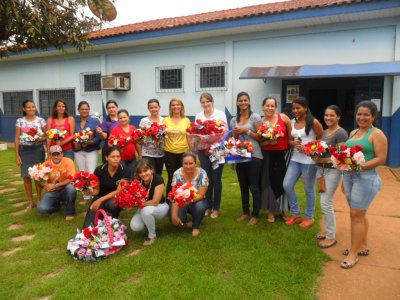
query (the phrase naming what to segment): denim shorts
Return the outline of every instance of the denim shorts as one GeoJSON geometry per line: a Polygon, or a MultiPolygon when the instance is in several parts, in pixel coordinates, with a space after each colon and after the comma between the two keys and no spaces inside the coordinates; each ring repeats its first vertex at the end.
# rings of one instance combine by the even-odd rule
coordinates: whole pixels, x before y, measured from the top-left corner
{"type": "Polygon", "coordinates": [[[375,197],[377,193],[381,188],[382,182],[375,168],[370,170],[365,170],[353,173],[344,172],[343,180],[344,184],[344,188],[347,200],[351,208],[362,210],[367,210],[375,197]]]}

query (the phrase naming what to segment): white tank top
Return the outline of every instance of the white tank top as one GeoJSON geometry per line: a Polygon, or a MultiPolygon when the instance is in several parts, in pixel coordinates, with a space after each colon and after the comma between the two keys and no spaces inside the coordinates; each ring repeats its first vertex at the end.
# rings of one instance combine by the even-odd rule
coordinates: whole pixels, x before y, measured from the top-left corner
{"type": "MultiPolygon", "coordinates": [[[[294,126],[295,122],[295,118],[291,120],[292,123],[291,134],[295,141],[300,135],[302,141],[301,142],[303,145],[311,141],[315,141],[316,139],[316,135],[312,128],[311,129],[308,135],[306,135],[305,131],[305,127],[304,127],[300,129],[296,129],[294,126]]],[[[298,152],[298,150],[294,148],[293,154],[291,160],[299,163],[306,164],[315,164],[314,160],[312,160],[312,158],[308,156],[304,153],[298,152]]]]}

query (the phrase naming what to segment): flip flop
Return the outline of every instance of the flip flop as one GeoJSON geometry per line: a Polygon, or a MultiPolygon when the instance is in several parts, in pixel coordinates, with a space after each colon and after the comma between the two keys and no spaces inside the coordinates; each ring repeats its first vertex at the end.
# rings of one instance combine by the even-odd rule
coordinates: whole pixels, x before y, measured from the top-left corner
{"type": "Polygon", "coordinates": [[[345,261],[342,261],[340,265],[341,268],[345,269],[349,269],[353,268],[358,262],[359,258],[358,255],[353,263],[349,263],[345,261]]]}
{"type": "Polygon", "coordinates": [[[324,240],[326,237],[327,236],[323,233],[319,233],[315,235],[315,238],[318,240],[324,240]]]}
{"type": "MultiPolygon", "coordinates": [[[[357,255],[360,256],[368,256],[370,251],[369,249],[364,249],[359,251],[358,251],[357,255]]],[[[343,255],[348,256],[350,251],[349,249],[345,249],[342,253],[343,255]]]]}
{"type": "Polygon", "coordinates": [[[331,247],[337,244],[337,240],[333,240],[331,243],[327,244],[323,242],[319,242],[318,245],[321,249],[326,249],[331,247]]]}

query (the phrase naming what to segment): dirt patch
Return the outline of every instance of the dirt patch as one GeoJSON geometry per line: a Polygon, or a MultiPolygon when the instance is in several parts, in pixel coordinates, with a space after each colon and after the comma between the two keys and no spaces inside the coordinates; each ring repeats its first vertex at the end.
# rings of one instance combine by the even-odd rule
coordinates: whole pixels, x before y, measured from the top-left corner
{"type": "Polygon", "coordinates": [[[0,194],[8,193],[13,191],[17,191],[16,188],[9,188],[7,189],[0,189],[0,194]]]}
{"type": "Polygon", "coordinates": [[[46,296],[43,297],[37,299],[39,300],[49,300],[53,297],[50,295],[46,296]]]}
{"type": "Polygon", "coordinates": [[[52,272],[45,275],[44,277],[47,278],[52,278],[56,277],[61,274],[62,274],[63,271],[61,270],[56,270],[52,272]]]}
{"type": "Polygon", "coordinates": [[[7,257],[5,256],[9,256],[22,250],[23,250],[22,248],[18,247],[17,248],[13,248],[9,250],[2,253],[2,256],[7,257]]]}
{"type": "Polygon", "coordinates": [[[13,177],[20,177],[22,175],[20,174],[14,174],[13,177]]]}
{"type": "Polygon", "coordinates": [[[8,198],[10,199],[6,199],[10,202],[18,201],[18,202],[24,199],[20,198],[8,198]]]}
{"type": "Polygon", "coordinates": [[[19,216],[24,214],[29,211],[25,209],[23,210],[11,213],[10,214],[10,215],[15,216],[19,216]]]}
{"type": "Polygon", "coordinates": [[[54,248],[50,248],[52,249],[46,249],[42,250],[42,253],[49,254],[54,253],[58,251],[58,249],[54,248]]]}
{"type": "Polygon", "coordinates": [[[28,241],[32,240],[35,236],[36,235],[23,235],[21,236],[20,236],[12,238],[10,239],[14,242],[28,241]]]}
{"type": "Polygon", "coordinates": [[[127,255],[130,256],[135,256],[144,250],[142,249],[136,249],[132,251],[127,255]]]}
{"type": "Polygon", "coordinates": [[[23,184],[23,181],[14,181],[10,182],[10,184],[16,185],[23,184]]]}
{"type": "Polygon", "coordinates": [[[19,229],[23,227],[23,224],[19,223],[15,223],[10,225],[7,227],[7,230],[15,230],[19,229]]]}
{"type": "Polygon", "coordinates": [[[142,279],[143,276],[142,275],[138,273],[135,273],[127,279],[128,282],[135,283],[139,283],[142,279]]]}
{"type": "Polygon", "coordinates": [[[20,207],[26,205],[26,203],[24,202],[18,202],[13,204],[12,203],[12,207],[20,207]]]}

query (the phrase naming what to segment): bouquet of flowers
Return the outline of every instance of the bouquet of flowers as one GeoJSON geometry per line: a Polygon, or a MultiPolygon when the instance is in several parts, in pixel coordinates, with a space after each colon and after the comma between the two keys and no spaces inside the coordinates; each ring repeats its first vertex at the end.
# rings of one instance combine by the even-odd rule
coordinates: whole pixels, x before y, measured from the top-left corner
{"type": "Polygon", "coordinates": [[[192,183],[190,183],[178,182],[172,189],[168,194],[167,197],[172,201],[177,203],[179,207],[183,207],[184,206],[188,203],[192,203],[194,198],[195,197],[197,193],[197,189],[194,187],[192,183]]]}
{"type": "Polygon", "coordinates": [[[305,154],[312,157],[313,156],[321,156],[327,151],[328,147],[328,146],[325,141],[320,140],[316,140],[314,141],[309,142],[305,144],[304,143],[305,154]]]}
{"type": "Polygon", "coordinates": [[[55,140],[55,141],[63,139],[67,133],[67,131],[65,130],[53,129],[51,129],[46,132],[47,137],[51,140],[55,140]]]}
{"type": "Polygon", "coordinates": [[[51,166],[45,163],[40,163],[28,168],[28,173],[33,180],[38,181],[45,183],[46,183],[49,178],[51,170],[52,170],[51,166]]]}
{"type": "Polygon", "coordinates": [[[130,137],[126,137],[122,135],[117,135],[119,136],[114,135],[110,135],[109,139],[109,143],[114,146],[121,148],[125,147],[128,143],[132,142],[132,138],[129,136],[130,137]]]}
{"type": "Polygon", "coordinates": [[[108,216],[104,213],[106,219],[100,220],[97,221],[97,226],[89,226],[81,231],[78,229],[75,238],[68,241],[67,250],[74,259],[85,261],[95,261],[106,257],[120,250],[123,246],[128,244],[128,240],[125,231],[127,227],[117,219],[108,216]]]}
{"type": "Polygon", "coordinates": [[[363,148],[361,145],[357,145],[350,147],[346,145],[342,145],[335,147],[329,147],[329,151],[331,155],[331,160],[334,167],[339,170],[348,171],[357,171],[361,170],[362,166],[361,164],[365,162],[365,158],[362,152],[363,148]]]}
{"type": "Polygon", "coordinates": [[[240,138],[236,139],[233,137],[229,137],[227,141],[226,139],[223,144],[225,151],[227,155],[238,156],[247,157],[251,157],[251,153],[255,151],[254,150],[252,143],[249,141],[240,139],[240,138]]]}
{"type": "Polygon", "coordinates": [[[146,189],[138,180],[135,179],[129,182],[122,182],[121,184],[122,190],[118,192],[114,199],[114,204],[123,208],[132,208],[134,207],[143,208],[143,204],[147,199],[148,195],[148,191],[146,189]]]}
{"type": "Polygon", "coordinates": [[[98,120],[99,120],[100,124],[103,120],[102,115],[98,112],[94,112],[93,117],[94,118],[98,120]]]}
{"type": "Polygon", "coordinates": [[[162,124],[158,124],[157,122],[153,122],[150,126],[141,127],[140,129],[142,132],[144,140],[148,142],[153,141],[158,143],[162,143],[166,137],[167,135],[167,131],[166,126],[162,124]]]}
{"type": "Polygon", "coordinates": [[[132,134],[131,136],[132,142],[138,141],[143,139],[144,135],[143,136],[143,131],[139,129],[135,129],[132,134]]]}
{"type": "Polygon", "coordinates": [[[68,176],[68,177],[71,181],[73,184],[74,188],[78,191],[83,191],[88,190],[92,191],[94,187],[98,185],[99,181],[97,176],[91,173],[84,171],[79,171],[73,176],[68,176]]]}
{"type": "Polygon", "coordinates": [[[27,143],[32,143],[45,136],[43,132],[40,128],[30,127],[23,127],[21,131],[21,140],[27,143]]]}
{"type": "Polygon", "coordinates": [[[209,148],[213,143],[221,141],[223,137],[224,133],[224,125],[222,121],[211,120],[207,120],[203,121],[198,119],[193,124],[192,122],[190,126],[187,130],[189,141],[193,149],[196,151],[209,148]]]}
{"type": "Polygon", "coordinates": [[[282,130],[280,125],[278,124],[276,124],[274,125],[268,122],[266,122],[262,124],[257,131],[257,134],[268,140],[274,141],[281,137],[284,137],[284,133],[282,130]]]}
{"type": "Polygon", "coordinates": [[[213,168],[217,168],[217,164],[226,163],[224,162],[231,163],[235,163],[246,162],[250,161],[253,151],[254,153],[254,148],[251,142],[247,140],[244,140],[239,138],[237,139],[233,137],[229,137],[228,139],[223,141],[221,144],[217,143],[211,145],[210,150],[210,159],[213,164],[213,168]]]}
{"type": "Polygon", "coordinates": [[[88,126],[87,128],[80,131],[76,133],[75,132],[74,140],[75,142],[82,143],[86,143],[93,139],[94,138],[94,134],[88,126]]]}

